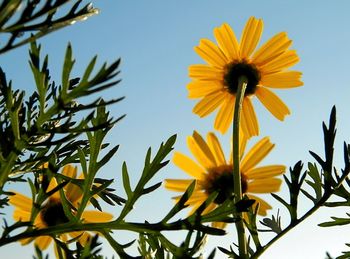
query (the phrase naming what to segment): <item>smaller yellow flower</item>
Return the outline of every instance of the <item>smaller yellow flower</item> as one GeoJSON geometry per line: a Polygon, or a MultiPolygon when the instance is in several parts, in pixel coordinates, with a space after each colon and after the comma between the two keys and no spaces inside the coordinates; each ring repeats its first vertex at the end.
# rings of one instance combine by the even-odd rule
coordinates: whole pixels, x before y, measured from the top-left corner
{"type": "MultiPolygon", "coordinates": [[[[45,201],[40,211],[34,219],[34,225],[36,229],[41,229],[69,222],[69,220],[64,212],[59,191],[56,191],[45,201]]],[[[13,218],[17,221],[30,221],[31,217],[33,202],[31,198],[14,191],[15,195],[9,197],[9,203],[15,207],[13,218]]],[[[69,183],[63,187],[67,200],[76,208],[78,208],[80,202],[83,194],[81,190],[76,184],[69,183]]],[[[82,214],[82,218],[83,222],[109,222],[113,217],[111,214],[105,212],[95,211],[84,211],[82,214]]],[[[45,250],[50,244],[52,240],[52,236],[40,236],[35,238],[35,243],[41,250],[45,250]]],[[[81,231],[74,232],[70,232],[69,236],[73,238],[78,238],[78,240],[83,246],[88,240],[91,234],[81,231]]],[[[77,178],[77,168],[67,164],[62,170],[62,174],[71,178],[77,178]]],[[[54,189],[57,185],[55,178],[52,178],[47,189],[48,192],[54,189]]],[[[29,238],[21,240],[22,245],[27,244],[33,240],[33,238],[29,238]]],[[[63,234],[58,237],[64,242],[68,239],[67,234],[63,234]]],[[[83,179],[83,173],[78,178],[83,179]]]]}
{"type": "MultiPolygon", "coordinates": [[[[233,173],[232,150],[228,161],[226,160],[220,143],[214,133],[208,133],[206,142],[201,135],[194,131],[193,135],[188,137],[187,142],[189,149],[197,161],[195,161],[183,154],[178,152],[174,152],[173,162],[181,169],[196,180],[195,190],[186,204],[193,207],[190,214],[194,213],[198,208],[208,197],[212,192],[217,191],[218,195],[212,204],[211,204],[202,212],[205,214],[213,210],[222,203],[234,193],[233,186],[233,173]]],[[[256,166],[270,153],[274,146],[270,141],[268,137],[262,139],[252,147],[250,151],[244,156],[247,139],[240,133],[240,168],[242,189],[242,193],[246,195],[260,204],[258,215],[266,216],[268,210],[272,208],[269,204],[262,199],[256,196],[257,193],[270,193],[279,191],[282,180],[276,177],[285,172],[285,165],[256,166]]],[[[193,179],[165,179],[165,187],[169,190],[180,192],[185,192],[188,187],[193,181],[193,179]]],[[[214,226],[223,228],[224,224],[216,222],[214,226]]],[[[181,196],[177,196],[174,200],[178,201],[181,196]]]]}

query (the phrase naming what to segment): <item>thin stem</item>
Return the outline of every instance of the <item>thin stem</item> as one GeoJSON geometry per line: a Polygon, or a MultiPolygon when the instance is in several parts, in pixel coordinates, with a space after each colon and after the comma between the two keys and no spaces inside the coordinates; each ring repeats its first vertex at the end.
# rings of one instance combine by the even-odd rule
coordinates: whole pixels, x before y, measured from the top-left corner
{"type": "MultiPolygon", "coordinates": [[[[314,207],[313,207],[302,216],[301,218],[297,219],[293,222],[281,232],[271,240],[264,246],[262,247],[254,253],[251,257],[251,259],[257,258],[266,251],[269,247],[297,225],[298,225],[311,215],[326,203],[326,202],[334,193],[337,188],[337,187],[333,189],[325,192],[320,200],[316,203],[314,207]]],[[[345,179],[347,178],[349,173],[344,173],[338,182],[338,186],[340,186],[345,179]]]]}
{"type": "MultiPolygon", "coordinates": [[[[236,98],[235,102],[233,124],[233,176],[234,186],[235,202],[239,202],[242,198],[241,174],[240,173],[240,162],[239,139],[240,117],[244,95],[247,85],[248,81],[245,76],[240,76],[238,83],[238,90],[236,94],[236,98]]],[[[236,224],[237,233],[238,237],[239,251],[240,258],[245,259],[243,258],[248,258],[247,251],[247,246],[245,234],[244,224],[242,218],[242,213],[238,213],[239,219],[236,224]]]]}

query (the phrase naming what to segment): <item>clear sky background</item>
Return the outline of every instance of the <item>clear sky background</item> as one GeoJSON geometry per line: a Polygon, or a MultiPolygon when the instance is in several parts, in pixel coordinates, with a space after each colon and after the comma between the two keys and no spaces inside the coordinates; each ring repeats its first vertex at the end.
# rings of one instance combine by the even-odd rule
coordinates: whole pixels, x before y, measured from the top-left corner
{"type": "MultiPolygon", "coordinates": [[[[124,101],[109,108],[114,118],[126,113],[127,117],[117,124],[106,140],[121,147],[117,154],[101,172],[101,177],[114,178],[118,194],[124,196],[121,184],[121,166],[123,161],[127,162],[132,181],[136,183],[141,172],[147,148],[152,145],[154,152],[161,142],[174,134],[178,135],[175,149],[189,155],[185,138],[197,129],[203,135],[213,129],[214,115],[201,119],[191,112],[196,102],[187,98],[186,84],[190,81],[187,70],[189,65],[203,62],[193,50],[202,37],[214,40],[213,29],[225,22],[229,23],[239,37],[248,17],[253,16],[264,19],[264,29],[261,44],[280,31],[286,31],[293,42],[292,48],[297,50],[301,60],[293,69],[303,72],[304,86],[296,89],[275,91],[285,102],[293,113],[282,123],[277,120],[255,99],[254,104],[259,119],[261,136],[252,140],[252,144],[264,136],[270,136],[276,147],[263,163],[293,166],[298,160],[313,161],[308,151],[312,150],[323,155],[322,121],[328,120],[331,108],[335,103],[338,113],[338,125],[335,164],[342,168],[342,142],[350,140],[350,0],[320,1],[285,1],[277,0],[261,1],[257,0],[237,1],[182,0],[174,1],[151,0],[145,1],[106,1],[94,1],[94,5],[100,9],[100,14],[70,27],[54,33],[40,40],[43,52],[49,54],[49,65],[53,79],[59,82],[66,42],[71,42],[76,63],[73,76],[80,76],[92,57],[98,53],[99,65],[106,61],[110,63],[121,56],[121,84],[103,93],[106,98],[126,96],[124,101]]],[[[319,228],[317,224],[328,220],[330,216],[343,216],[349,211],[345,209],[322,209],[271,247],[261,258],[265,259],[290,258],[324,258],[326,250],[338,256],[349,240],[349,226],[327,229],[319,228]]],[[[35,85],[28,64],[28,46],[24,46],[0,57],[0,64],[15,88],[25,89],[30,93],[35,85]]],[[[161,218],[173,204],[171,197],[175,195],[161,188],[148,198],[142,199],[129,219],[154,222],[161,218]]],[[[1,249],[4,258],[31,258],[33,246],[23,248],[16,244],[1,249]]],[[[166,178],[186,178],[185,174],[171,163],[157,175],[153,182],[162,181],[166,178]]],[[[227,236],[220,238],[209,237],[208,254],[216,243],[227,248],[235,237],[234,227],[229,227],[227,236]]],[[[126,242],[133,238],[125,233],[114,233],[126,242]]],[[[104,247],[105,255],[110,255],[114,252],[106,243],[104,247]]],[[[301,213],[312,205],[304,199],[301,213]]],[[[228,144],[229,134],[223,136],[217,133],[220,139],[228,144]]],[[[119,209],[106,207],[108,211],[117,213],[119,209]]],[[[269,195],[266,200],[277,206],[269,195]]],[[[284,185],[280,195],[287,194],[284,185]]],[[[174,240],[181,240],[180,235],[174,235],[174,240]]],[[[225,257],[218,251],[217,258],[225,257]]],[[[286,223],[289,218],[285,217],[281,221],[286,223]]],[[[286,215],[282,207],[281,216],[286,215]]],[[[267,235],[264,240],[272,237],[267,235]]]]}

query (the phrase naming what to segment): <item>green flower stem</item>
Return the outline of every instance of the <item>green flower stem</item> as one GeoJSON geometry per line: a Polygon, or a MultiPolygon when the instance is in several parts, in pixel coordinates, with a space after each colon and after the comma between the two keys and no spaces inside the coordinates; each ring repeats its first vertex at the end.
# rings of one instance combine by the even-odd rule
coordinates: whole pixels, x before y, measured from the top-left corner
{"type": "MultiPolygon", "coordinates": [[[[269,247],[283,236],[296,226],[300,224],[302,222],[309,217],[327,202],[331,195],[333,195],[336,189],[336,188],[330,190],[326,190],[322,197],[321,198],[315,205],[301,217],[290,223],[291,224],[287,227],[264,246],[257,250],[251,257],[251,259],[259,258],[259,256],[265,252],[269,247]]],[[[338,186],[340,186],[344,180],[348,177],[348,176],[349,175],[344,173],[342,177],[339,179],[338,186]]]]}
{"type": "MultiPolygon", "coordinates": [[[[233,125],[233,173],[235,201],[237,204],[242,198],[242,188],[241,184],[240,163],[239,138],[240,118],[242,107],[243,100],[245,92],[248,82],[247,78],[244,76],[240,76],[238,83],[238,92],[236,93],[236,97],[234,110],[233,125]]],[[[244,224],[242,218],[242,213],[238,213],[239,220],[237,221],[236,226],[238,236],[239,254],[242,259],[248,258],[247,251],[247,244],[245,234],[244,224]]]]}
{"type": "MultiPolygon", "coordinates": [[[[33,238],[45,235],[51,236],[55,236],[71,232],[82,231],[88,231],[99,232],[106,237],[106,233],[111,230],[119,230],[130,231],[138,233],[146,233],[155,235],[159,235],[159,232],[164,231],[170,231],[189,230],[189,223],[186,219],[184,220],[179,220],[172,223],[162,224],[164,223],[145,223],[121,222],[115,221],[100,223],[85,223],[73,222],[59,225],[42,229],[28,230],[22,233],[18,234],[12,236],[8,235],[0,237],[0,247],[6,245],[10,243],[17,242],[22,239],[27,238],[33,238]]],[[[215,235],[225,235],[225,231],[218,229],[208,227],[206,228],[202,225],[193,225],[193,230],[203,231],[204,230],[208,231],[211,230],[210,234],[215,235]]]]}

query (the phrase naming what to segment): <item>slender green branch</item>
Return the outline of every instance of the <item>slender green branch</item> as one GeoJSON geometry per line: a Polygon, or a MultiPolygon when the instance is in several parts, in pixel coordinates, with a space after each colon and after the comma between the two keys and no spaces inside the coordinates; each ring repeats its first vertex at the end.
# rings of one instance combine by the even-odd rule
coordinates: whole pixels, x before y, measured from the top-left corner
{"type": "MultiPolygon", "coordinates": [[[[330,197],[330,196],[334,194],[335,188],[325,192],[320,200],[316,203],[314,207],[313,207],[308,211],[300,218],[294,221],[287,227],[281,232],[267,243],[266,245],[262,247],[254,253],[251,257],[251,259],[257,258],[266,251],[269,247],[297,225],[298,225],[311,215],[326,203],[326,202],[330,197]]],[[[343,181],[348,177],[348,174],[344,174],[339,180],[339,187],[343,181]]]]}
{"type": "MultiPolygon", "coordinates": [[[[240,116],[242,108],[242,104],[244,96],[248,81],[245,76],[240,76],[238,83],[238,91],[236,95],[235,105],[234,109],[233,128],[233,173],[235,201],[238,202],[242,199],[242,188],[241,184],[240,163],[239,138],[240,120],[240,116]]],[[[242,213],[239,213],[240,220],[237,221],[236,225],[238,237],[239,250],[239,254],[242,259],[248,258],[247,251],[247,244],[246,242],[244,224],[242,218],[242,213]]]]}
{"type": "Polygon", "coordinates": [[[0,238],[0,247],[10,243],[16,242],[23,239],[28,238],[34,238],[40,236],[55,236],[66,233],[78,231],[89,231],[100,232],[104,234],[108,232],[105,231],[114,230],[121,230],[130,231],[138,233],[146,233],[156,235],[158,235],[160,231],[173,231],[186,230],[191,229],[201,231],[205,231],[213,235],[225,235],[225,231],[218,229],[209,227],[199,224],[192,224],[185,219],[183,220],[179,220],[168,224],[158,223],[144,223],[122,222],[113,221],[109,222],[101,223],[80,223],[76,222],[64,224],[59,225],[42,229],[29,230],[13,236],[4,236],[0,238]]]}

